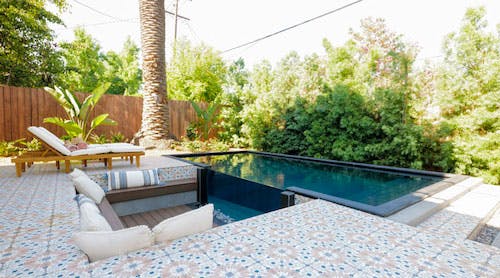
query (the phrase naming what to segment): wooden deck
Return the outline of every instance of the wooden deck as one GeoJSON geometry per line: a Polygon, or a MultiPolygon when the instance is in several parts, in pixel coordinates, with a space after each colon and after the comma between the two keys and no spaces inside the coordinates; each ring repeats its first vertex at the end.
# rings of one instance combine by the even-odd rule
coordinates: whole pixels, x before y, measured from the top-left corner
{"type": "Polygon", "coordinates": [[[168,218],[173,217],[193,209],[189,206],[185,205],[178,206],[169,208],[164,208],[157,210],[150,211],[142,213],[134,214],[131,215],[121,216],[120,219],[124,226],[129,227],[140,225],[146,225],[151,228],[152,228],[162,221],[168,218]]]}

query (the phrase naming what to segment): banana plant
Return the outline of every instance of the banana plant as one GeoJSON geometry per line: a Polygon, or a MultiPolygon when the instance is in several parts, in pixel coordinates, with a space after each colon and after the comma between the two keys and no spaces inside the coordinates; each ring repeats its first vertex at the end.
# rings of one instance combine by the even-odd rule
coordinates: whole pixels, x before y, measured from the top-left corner
{"type": "Polygon", "coordinates": [[[208,105],[207,109],[202,109],[195,101],[190,101],[192,106],[194,109],[198,117],[198,121],[197,125],[200,132],[200,136],[203,141],[208,140],[210,133],[214,126],[214,123],[217,117],[217,113],[220,105],[217,101],[212,103],[208,105]]]}
{"type": "Polygon", "coordinates": [[[80,137],[85,141],[87,141],[89,137],[96,128],[101,125],[118,125],[115,121],[109,118],[109,114],[100,114],[91,120],[90,117],[93,110],[101,98],[108,89],[111,83],[100,84],[90,95],[86,97],[83,102],[80,102],[73,93],[65,89],[64,90],[56,86],[54,88],[44,87],[45,91],[49,93],[65,111],[67,118],[65,119],[58,117],[49,117],[44,119],[44,123],[50,123],[62,127],[71,138],[80,137]]]}

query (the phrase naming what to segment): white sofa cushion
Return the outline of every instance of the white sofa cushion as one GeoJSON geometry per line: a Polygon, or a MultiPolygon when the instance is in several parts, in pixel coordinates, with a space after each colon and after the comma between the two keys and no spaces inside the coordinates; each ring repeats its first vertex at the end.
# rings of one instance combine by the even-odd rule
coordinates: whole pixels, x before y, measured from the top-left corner
{"type": "Polygon", "coordinates": [[[72,172],[68,174],[73,179],[77,178],[81,176],[87,176],[85,172],[77,168],[75,168],[72,172]]]}
{"type": "Polygon", "coordinates": [[[153,244],[154,240],[153,236],[150,230],[147,226],[142,225],[115,231],[78,232],[73,235],[73,240],[78,247],[88,256],[91,262],[114,256],[123,255],[136,250],[149,247],[153,244]]]}
{"type": "Polygon", "coordinates": [[[158,169],[149,169],[151,170],[128,171],[112,171],[108,172],[108,190],[121,189],[136,187],[146,186],[153,185],[158,185],[159,183],[158,169]]]}
{"type": "Polygon", "coordinates": [[[213,215],[214,207],[212,203],[177,216],[166,219],[161,222],[152,229],[155,238],[155,242],[157,243],[169,241],[189,235],[205,231],[213,227],[213,215]]]}
{"type": "Polygon", "coordinates": [[[78,192],[87,196],[92,199],[95,203],[100,204],[105,194],[104,190],[95,182],[85,175],[86,176],[81,176],[76,178],[73,180],[74,184],[75,187],[78,192]]]}
{"type": "Polygon", "coordinates": [[[93,200],[82,194],[78,194],[75,199],[77,200],[79,206],[81,231],[112,231],[112,228],[107,221],[102,215],[99,209],[96,205],[93,200]]]}

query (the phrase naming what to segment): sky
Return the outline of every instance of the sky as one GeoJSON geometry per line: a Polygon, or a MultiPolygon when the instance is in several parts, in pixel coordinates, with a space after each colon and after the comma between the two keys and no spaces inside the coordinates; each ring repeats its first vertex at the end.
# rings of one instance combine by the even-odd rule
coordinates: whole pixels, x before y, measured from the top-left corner
{"type": "MultiPolygon", "coordinates": [[[[342,45],[348,40],[350,28],[359,30],[360,20],[369,17],[385,19],[389,29],[404,35],[405,40],[418,43],[420,50],[417,60],[437,60],[442,57],[441,46],[445,35],[459,29],[461,20],[468,7],[486,6],[490,31],[494,31],[496,25],[500,23],[500,0],[365,0],[345,9],[249,46],[223,53],[225,59],[232,60],[242,57],[249,67],[265,59],[275,63],[291,51],[296,51],[302,56],[314,53],[323,54],[322,39],[326,38],[334,45],[342,45]]],[[[178,19],[178,37],[184,37],[195,43],[204,43],[222,51],[264,36],[355,1],[353,0],[212,0],[179,0],[179,15],[189,18],[189,20],[178,19]]],[[[113,50],[118,52],[129,35],[140,47],[139,0],[67,0],[70,7],[61,16],[66,25],[54,27],[59,41],[69,41],[73,39],[73,31],[76,26],[81,26],[96,39],[104,51],[113,50]]],[[[170,55],[174,32],[174,17],[166,14],[167,59],[170,55]]],[[[174,12],[175,8],[175,0],[165,0],[166,10],[174,12]]]]}

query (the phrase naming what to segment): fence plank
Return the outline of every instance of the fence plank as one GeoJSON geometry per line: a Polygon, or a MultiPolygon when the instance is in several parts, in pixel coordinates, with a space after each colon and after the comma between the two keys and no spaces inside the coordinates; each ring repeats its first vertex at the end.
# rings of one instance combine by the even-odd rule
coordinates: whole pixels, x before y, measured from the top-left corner
{"type": "Polygon", "coordinates": [[[12,117],[11,96],[11,92],[10,94],[11,88],[9,87],[5,87],[4,90],[4,94],[5,114],[4,125],[5,132],[3,132],[6,141],[12,141],[12,130],[11,125],[12,121],[12,117]]]}
{"type": "Polygon", "coordinates": [[[4,135],[4,125],[3,127],[4,121],[4,116],[5,112],[4,107],[4,86],[1,86],[0,84],[0,135],[1,133],[0,137],[3,137],[4,135]]]}

